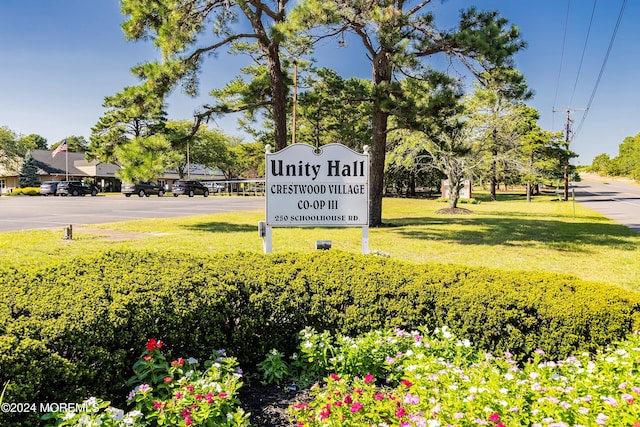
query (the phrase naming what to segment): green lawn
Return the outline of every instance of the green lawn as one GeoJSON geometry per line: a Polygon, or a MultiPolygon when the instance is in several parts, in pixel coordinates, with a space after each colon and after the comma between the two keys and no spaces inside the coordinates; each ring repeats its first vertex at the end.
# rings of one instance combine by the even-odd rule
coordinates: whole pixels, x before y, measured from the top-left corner
{"type": "MultiPolygon", "coordinates": [[[[369,229],[369,250],[384,252],[394,258],[419,263],[426,262],[453,263],[516,270],[552,271],[572,274],[588,280],[612,283],[626,288],[640,290],[640,235],[572,202],[560,202],[553,196],[542,196],[527,204],[521,196],[501,193],[497,202],[485,202],[473,205],[459,205],[472,210],[472,214],[455,216],[436,214],[437,210],[447,206],[434,200],[414,199],[384,199],[383,220],[387,226],[369,229]]],[[[41,230],[0,233],[0,253],[2,262],[7,264],[44,263],[53,258],[94,253],[110,248],[123,248],[161,250],[168,249],[189,252],[262,251],[262,242],[257,233],[257,223],[264,217],[263,210],[166,219],[143,220],[106,224],[93,227],[101,230],[75,229],[73,241],[62,240],[62,230],[41,230]]],[[[273,253],[292,251],[313,251],[317,239],[332,240],[333,248],[357,253],[361,252],[361,230],[357,228],[278,228],[273,230],[273,253]]]]}

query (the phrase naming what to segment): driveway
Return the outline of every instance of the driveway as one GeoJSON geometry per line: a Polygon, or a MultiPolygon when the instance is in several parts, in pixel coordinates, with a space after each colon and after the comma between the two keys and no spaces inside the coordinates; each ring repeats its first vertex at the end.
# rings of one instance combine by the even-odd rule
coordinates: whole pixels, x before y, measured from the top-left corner
{"type": "Polygon", "coordinates": [[[163,218],[248,210],[265,209],[265,197],[245,196],[211,196],[207,198],[200,196],[190,198],[185,196],[175,197],[134,197],[126,198],[121,194],[107,196],[61,197],[22,197],[18,196],[8,197],[0,197],[0,232],[4,231],[64,227],[69,225],[78,226],[111,222],[151,218],[163,218]]]}
{"type": "Polygon", "coordinates": [[[595,175],[581,174],[582,181],[574,185],[576,200],[579,204],[595,211],[617,222],[627,226],[635,231],[640,232],[640,185],[625,181],[603,178],[595,175]]]}

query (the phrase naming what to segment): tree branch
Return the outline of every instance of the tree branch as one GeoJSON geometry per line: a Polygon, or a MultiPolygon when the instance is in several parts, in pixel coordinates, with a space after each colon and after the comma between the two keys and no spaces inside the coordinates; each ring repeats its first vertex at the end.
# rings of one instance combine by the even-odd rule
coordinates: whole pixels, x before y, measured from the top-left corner
{"type": "Polygon", "coordinates": [[[212,45],[205,47],[197,49],[192,53],[188,56],[187,61],[189,62],[195,59],[197,60],[204,53],[216,50],[220,47],[239,39],[245,39],[249,38],[253,39],[257,39],[258,37],[256,34],[244,33],[232,35],[212,45]]]}

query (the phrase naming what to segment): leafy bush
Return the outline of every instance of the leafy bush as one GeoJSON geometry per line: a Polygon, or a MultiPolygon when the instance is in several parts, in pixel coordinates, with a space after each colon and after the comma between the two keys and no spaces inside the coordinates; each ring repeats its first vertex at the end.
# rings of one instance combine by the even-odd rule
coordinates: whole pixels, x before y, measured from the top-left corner
{"type": "Polygon", "coordinates": [[[22,188],[16,188],[10,193],[12,196],[23,195],[32,196],[36,196],[40,195],[40,191],[39,187],[26,187],[22,188]]]}
{"type": "Polygon", "coordinates": [[[110,402],[93,397],[86,400],[74,410],[47,414],[42,417],[52,427],[59,427],[85,425],[134,426],[185,425],[210,425],[232,427],[248,427],[248,415],[238,406],[239,402],[237,398],[238,390],[242,386],[241,373],[234,358],[227,356],[224,350],[217,350],[211,359],[204,363],[204,370],[200,370],[198,360],[178,358],[169,364],[161,351],[162,341],[151,338],[146,344],[146,348],[141,357],[134,365],[134,376],[129,380],[128,385],[135,385],[128,395],[127,402],[132,409],[126,412],[121,409],[110,406],[110,402]]]}
{"type": "MultiPolygon", "coordinates": [[[[584,282],[568,276],[540,273],[511,272],[436,264],[414,265],[383,257],[348,254],[335,251],[319,251],[314,253],[267,255],[251,253],[200,255],[172,252],[140,251],[116,251],[96,256],[57,260],[44,267],[0,268],[0,364],[0,385],[10,381],[3,399],[10,402],[75,402],[90,396],[124,396],[127,374],[137,357],[135,350],[151,336],[163,340],[168,357],[187,354],[202,360],[221,347],[237,357],[241,366],[254,367],[273,348],[290,355],[297,349],[296,334],[305,327],[353,336],[384,328],[449,325],[456,334],[468,337],[479,347],[492,352],[512,351],[516,360],[525,360],[539,347],[553,357],[562,358],[579,351],[594,351],[633,332],[640,308],[639,294],[611,286],[584,282]]],[[[24,414],[8,414],[10,422],[24,421],[24,414]]]]}
{"type": "MultiPolygon", "coordinates": [[[[535,351],[530,360],[518,365],[509,352],[502,354],[481,354],[469,351],[468,341],[459,339],[442,327],[430,333],[426,331],[407,332],[402,330],[379,332],[393,357],[379,354],[372,358],[373,364],[356,368],[356,364],[336,365],[330,374],[326,374],[322,385],[311,388],[311,402],[292,405],[289,410],[294,422],[300,427],[385,425],[406,426],[530,426],[534,427],[603,426],[619,427],[640,426],[640,384],[637,379],[640,368],[640,337],[636,335],[594,355],[584,354],[555,361],[547,359],[543,351],[535,351]]],[[[336,356],[349,354],[368,342],[367,336],[348,340],[350,345],[335,345],[336,356]]],[[[307,340],[317,341],[308,335],[299,347],[301,352],[307,340]]]]}
{"type": "MultiPolygon", "coordinates": [[[[481,202],[480,200],[473,198],[459,198],[458,201],[459,204],[480,204],[481,202]]],[[[443,203],[447,203],[449,202],[449,198],[444,198],[442,197],[435,200],[438,202],[443,203]]]]}

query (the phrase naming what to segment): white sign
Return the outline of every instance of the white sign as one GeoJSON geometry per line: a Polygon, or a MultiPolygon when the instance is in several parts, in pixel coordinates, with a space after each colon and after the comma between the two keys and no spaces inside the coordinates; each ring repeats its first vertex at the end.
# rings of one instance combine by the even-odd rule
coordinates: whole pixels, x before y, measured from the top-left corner
{"type": "MultiPolygon", "coordinates": [[[[463,180],[463,186],[460,190],[459,197],[465,199],[471,199],[472,193],[471,180],[463,180]]],[[[450,180],[446,179],[442,181],[442,198],[450,198],[450,186],[449,181],[450,180]]]]}
{"type": "Polygon", "coordinates": [[[341,144],[330,144],[317,148],[306,144],[293,144],[275,153],[266,152],[266,225],[272,227],[297,226],[368,226],[369,216],[369,156],[365,147],[365,154],[360,154],[341,144]]]}

